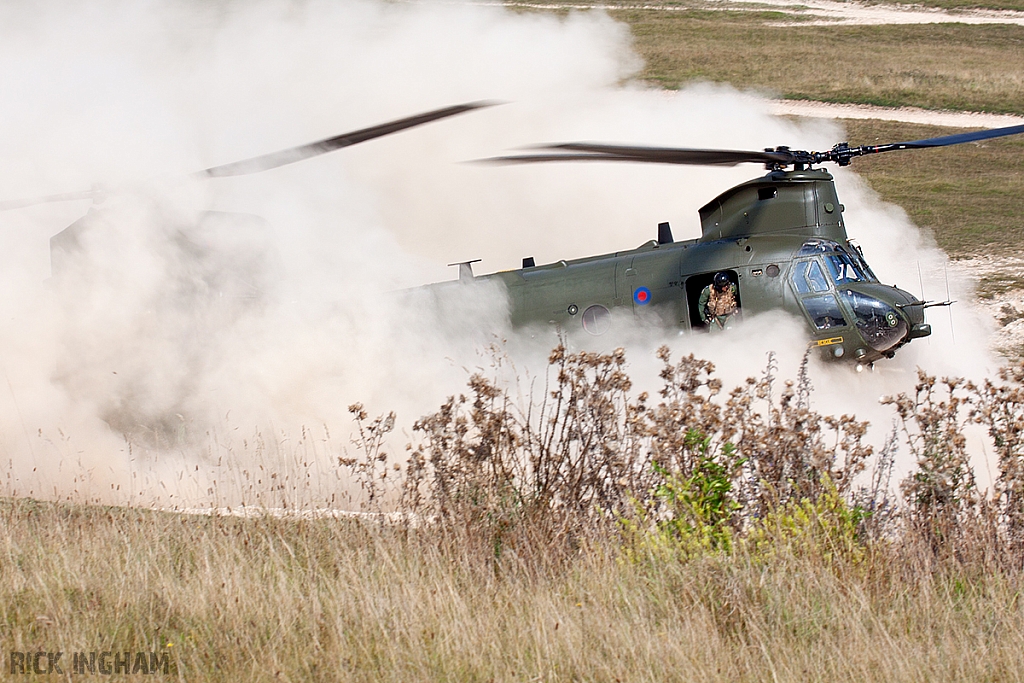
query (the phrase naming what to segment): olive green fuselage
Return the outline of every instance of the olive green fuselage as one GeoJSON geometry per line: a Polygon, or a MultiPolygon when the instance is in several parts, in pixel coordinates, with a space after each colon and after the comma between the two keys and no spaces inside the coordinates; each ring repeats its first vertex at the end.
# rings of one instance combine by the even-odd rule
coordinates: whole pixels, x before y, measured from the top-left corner
{"type": "Polygon", "coordinates": [[[703,235],[698,239],[679,242],[663,237],[632,250],[479,276],[474,280],[500,281],[508,293],[513,326],[548,323],[601,335],[611,323],[610,311],[631,310],[635,317],[686,330],[706,329],[698,304],[701,292],[723,271],[737,287],[740,316],[783,309],[805,320],[812,340],[828,357],[867,362],[892,355],[897,347],[931,332],[923,317],[923,303],[907,292],[878,283],[856,247],[849,242],[831,174],[820,170],[776,171],[728,190],[700,210],[703,235]]]}

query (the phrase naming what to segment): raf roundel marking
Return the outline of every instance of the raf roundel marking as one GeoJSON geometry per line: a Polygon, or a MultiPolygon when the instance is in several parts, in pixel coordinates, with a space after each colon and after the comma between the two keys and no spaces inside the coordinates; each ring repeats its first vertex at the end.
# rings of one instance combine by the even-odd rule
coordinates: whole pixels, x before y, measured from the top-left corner
{"type": "Polygon", "coordinates": [[[635,303],[642,306],[648,304],[651,299],[651,291],[646,287],[639,287],[634,292],[633,298],[635,303]]]}

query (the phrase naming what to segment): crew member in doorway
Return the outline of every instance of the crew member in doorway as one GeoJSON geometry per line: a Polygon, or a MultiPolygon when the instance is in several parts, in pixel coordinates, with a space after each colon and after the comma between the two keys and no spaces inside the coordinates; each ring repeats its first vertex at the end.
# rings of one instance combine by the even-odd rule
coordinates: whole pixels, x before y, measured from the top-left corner
{"type": "Polygon", "coordinates": [[[725,272],[717,272],[712,283],[703,289],[698,304],[702,321],[711,329],[725,329],[730,323],[738,309],[737,298],[738,291],[736,285],[732,283],[725,272]]]}

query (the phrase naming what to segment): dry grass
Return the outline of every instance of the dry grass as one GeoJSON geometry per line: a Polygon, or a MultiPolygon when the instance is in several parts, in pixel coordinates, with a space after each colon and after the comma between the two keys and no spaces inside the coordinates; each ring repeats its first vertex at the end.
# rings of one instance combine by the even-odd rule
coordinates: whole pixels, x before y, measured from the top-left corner
{"type": "MultiPolygon", "coordinates": [[[[675,362],[662,352],[664,389],[655,405],[631,393],[620,355],[570,354],[559,348],[538,413],[508,399],[518,392],[477,375],[466,398],[455,397],[417,427],[424,439],[404,477],[425,496],[403,499],[419,515],[419,525],[383,524],[367,519],[232,518],[10,499],[0,502],[0,627],[7,652],[125,650],[171,652],[176,677],[188,681],[567,680],[885,680],[1015,680],[1024,670],[1022,583],[1024,368],[982,387],[921,376],[917,394],[892,398],[920,469],[905,481],[907,511],[895,516],[887,492],[891,445],[876,453],[871,481],[855,487],[849,477],[871,458],[854,418],[828,419],[809,410],[806,376],[782,384],[770,365],[764,375],[724,394],[711,365],[688,356],[675,362]],[[958,431],[968,419],[985,425],[995,440],[1001,473],[994,498],[978,492],[964,466],[958,431]],[[651,487],[635,489],[629,506],[625,473],[607,467],[650,465],[633,473],[651,487]],[[534,465],[517,468],[517,454],[534,465]]],[[[371,488],[383,484],[386,463],[378,458],[390,420],[371,420],[355,405],[361,455],[346,464],[371,488]]]]}
{"type": "MultiPolygon", "coordinates": [[[[991,300],[1014,291],[1024,290],[1024,276],[999,273],[1001,274],[988,275],[981,278],[976,289],[976,296],[980,299],[991,300]]],[[[1001,325],[1009,324],[1020,317],[1013,317],[1009,319],[1000,320],[1001,325]]],[[[1008,311],[1004,315],[1017,315],[1008,311]]],[[[1008,303],[1004,304],[1004,308],[1009,307],[1008,303]]]]}
{"type": "MultiPolygon", "coordinates": [[[[607,7],[634,9],[640,7],[656,9],[665,8],[676,9],[680,8],[703,9],[723,6],[718,2],[711,3],[700,0],[601,0],[590,3],[580,0],[544,0],[540,3],[523,0],[505,0],[504,4],[513,8],[541,4],[549,6],[560,5],[572,7],[589,4],[607,7]]],[[[896,5],[939,8],[949,10],[984,9],[1024,11],[1024,3],[1020,0],[916,0],[912,3],[901,0],[860,0],[862,4],[873,5],[896,5]]],[[[752,5],[756,7],[757,3],[753,2],[745,3],[737,2],[735,6],[752,5]]],[[[791,3],[793,8],[805,7],[795,0],[791,3]]]]}
{"type": "Polygon", "coordinates": [[[948,568],[911,572],[913,560],[881,545],[858,564],[830,562],[807,554],[776,555],[769,563],[744,552],[692,561],[623,562],[602,548],[587,548],[566,568],[525,567],[508,560],[499,568],[426,536],[351,521],[199,518],[130,510],[43,504],[22,500],[3,503],[0,533],[3,642],[6,650],[168,650],[182,681],[572,680],[641,681],[899,680],[1014,680],[1024,671],[1024,637],[1019,576],[948,568]]]}

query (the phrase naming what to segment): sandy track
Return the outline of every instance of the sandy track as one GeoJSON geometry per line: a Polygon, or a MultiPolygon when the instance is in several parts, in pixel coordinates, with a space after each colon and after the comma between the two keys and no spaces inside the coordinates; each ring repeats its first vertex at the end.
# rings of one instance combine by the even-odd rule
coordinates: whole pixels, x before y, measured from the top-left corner
{"type": "Polygon", "coordinates": [[[894,108],[865,105],[843,104],[835,104],[801,100],[773,100],[770,105],[772,113],[776,115],[820,118],[877,119],[941,126],[968,128],[994,128],[1019,125],[1024,124],[1024,116],[993,114],[977,112],[938,111],[907,107],[894,108]]]}
{"type": "MultiPolygon", "coordinates": [[[[708,0],[708,5],[695,5],[702,9],[725,10],[756,10],[770,9],[792,14],[800,25],[868,25],[953,23],[976,24],[1007,24],[1024,25],[1024,11],[973,10],[952,11],[906,4],[876,5],[830,0],[806,0],[800,3],[789,0],[708,0]]],[[[668,5],[653,3],[629,3],[607,4],[598,3],[512,2],[481,2],[473,4],[514,7],[527,9],[574,10],[598,9],[609,10],[689,11],[696,6],[668,5]]]]}
{"type": "Polygon", "coordinates": [[[809,0],[798,3],[786,0],[709,0],[714,3],[733,6],[756,5],[759,9],[766,6],[802,17],[816,17],[809,21],[801,21],[799,25],[869,25],[954,23],[975,24],[1007,24],[1024,25],[1024,12],[1014,11],[973,10],[950,11],[937,8],[927,8],[919,5],[897,4],[870,5],[853,2],[840,2],[833,0],[809,0]]]}

